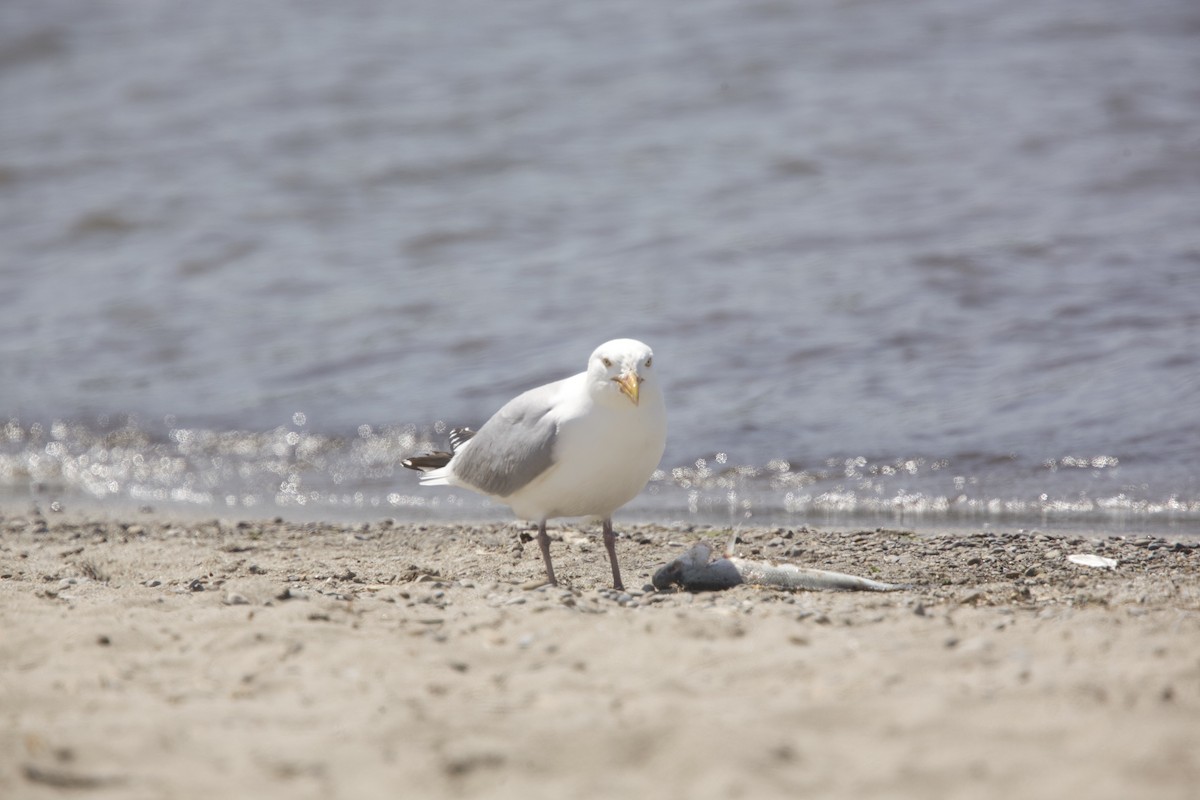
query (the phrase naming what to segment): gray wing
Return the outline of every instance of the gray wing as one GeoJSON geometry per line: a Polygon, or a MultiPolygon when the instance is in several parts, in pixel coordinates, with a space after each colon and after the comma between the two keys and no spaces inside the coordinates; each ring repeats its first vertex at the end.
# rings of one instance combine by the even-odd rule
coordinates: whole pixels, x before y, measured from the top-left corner
{"type": "Polygon", "coordinates": [[[506,497],[518,491],[554,464],[553,449],[557,434],[557,422],[549,416],[557,384],[549,384],[523,393],[505,405],[470,438],[469,445],[456,454],[452,467],[455,476],[482,492],[499,497],[506,497]]]}

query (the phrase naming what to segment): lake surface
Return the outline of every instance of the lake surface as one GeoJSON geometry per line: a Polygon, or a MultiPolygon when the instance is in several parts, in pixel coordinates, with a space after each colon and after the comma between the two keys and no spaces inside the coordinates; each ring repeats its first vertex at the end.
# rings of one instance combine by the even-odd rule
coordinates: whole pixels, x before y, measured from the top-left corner
{"type": "Polygon", "coordinates": [[[18,0],[0,9],[0,497],[25,502],[131,504],[245,515],[502,516],[507,512],[467,493],[419,488],[399,460],[427,446],[444,447],[446,426],[478,424],[518,391],[581,370],[596,344],[621,335],[650,342],[667,392],[671,430],[662,472],[622,515],[689,520],[1058,526],[1200,532],[1200,6],[1190,0],[965,1],[512,3],[80,2],[18,0]]]}

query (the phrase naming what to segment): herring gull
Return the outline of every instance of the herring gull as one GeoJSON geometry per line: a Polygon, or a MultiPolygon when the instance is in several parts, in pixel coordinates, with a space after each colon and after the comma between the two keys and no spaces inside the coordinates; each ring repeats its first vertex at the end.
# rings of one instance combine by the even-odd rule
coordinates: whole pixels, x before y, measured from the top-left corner
{"type": "Polygon", "coordinates": [[[662,391],[653,369],[653,353],[646,344],[632,339],[614,339],[599,346],[590,357],[585,372],[526,391],[506,404],[476,432],[461,428],[451,433],[452,453],[438,452],[405,460],[402,465],[422,471],[421,484],[466,487],[508,505],[518,517],[538,523],[538,540],[549,584],[558,585],[551,561],[546,520],[561,517],[601,517],[603,540],[610,560],[615,588],[623,590],[610,515],[635,497],[646,485],[663,456],[666,437],[666,414],[662,391]]]}

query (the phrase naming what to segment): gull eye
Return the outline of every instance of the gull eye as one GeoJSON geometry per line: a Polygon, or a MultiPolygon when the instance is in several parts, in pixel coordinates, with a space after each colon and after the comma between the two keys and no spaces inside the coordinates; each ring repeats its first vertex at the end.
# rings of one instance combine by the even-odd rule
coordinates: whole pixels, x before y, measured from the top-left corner
{"type": "Polygon", "coordinates": [[[645,367],[649,368],[652,364],[653,356],[648,356],[645,362],[645,367]]]}
{"type": "Polygon", "coordinates": [[[601,361],[603,365],[607,368],[611,367],[613,362],[607,357],[602,357],[601,361]]]}

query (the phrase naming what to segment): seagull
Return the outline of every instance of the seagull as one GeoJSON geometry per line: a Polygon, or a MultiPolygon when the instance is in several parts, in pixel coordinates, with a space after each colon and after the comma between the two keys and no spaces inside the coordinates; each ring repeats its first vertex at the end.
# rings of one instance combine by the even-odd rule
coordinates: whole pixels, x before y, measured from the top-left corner
{"type": "Polygon", "coordinates": [[[623,590],[611,520],[613,512],[634,498],[646,485],[662,458],[666,440],[666,412],[662,391],[654,372],[652,348],[634,339],[614,339],[599,346],[590,356],[585,372],[528,390],[507,403],[477,431],[458,429],[451,433],[452,453],[436,452],[404,460],[403,466],[422,471],[421,486],[451,485],[470,489],[508,505],[519,518],[538,522],[537,538],[549,583],[557,586],[546,528],[547,519],[563,517],[601,517],[603,538],[612,568],[614,588],[623,590]]]}

